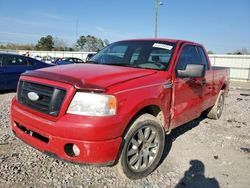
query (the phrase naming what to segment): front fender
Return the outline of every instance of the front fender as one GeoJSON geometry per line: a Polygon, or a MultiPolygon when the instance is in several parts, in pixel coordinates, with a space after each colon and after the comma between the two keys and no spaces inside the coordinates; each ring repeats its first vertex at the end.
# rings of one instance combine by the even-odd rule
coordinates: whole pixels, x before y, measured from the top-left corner
{"type": "Polygon", "coordinates": [[[158,84],[156,84],[140,87],[131,88],[128,90],[120,91],[115,94],[119,102],[118,107],[118,112],[117,110],[118,115],[127,117],[126,118],[127,124],[128,125],[131,120],[144,108],[150,106],[158,106],[161,110],[163,113],[165,121],[164,127],[168,126],[169,124],[170,107],[171,89],[167,88],[165,90],[162,83],[158,84]]]}

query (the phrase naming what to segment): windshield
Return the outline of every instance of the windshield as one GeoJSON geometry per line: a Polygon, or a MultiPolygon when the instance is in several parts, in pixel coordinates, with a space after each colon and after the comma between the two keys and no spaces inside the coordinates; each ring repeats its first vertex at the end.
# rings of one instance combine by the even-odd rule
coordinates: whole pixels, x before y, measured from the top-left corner
{"type": "Polygon", "coordinates": [[[150,69],[163,70],[167,69],[169,63],[173,53],[175,45],[176,44],[171,42],[155,41],[120,41],[122,42],[117,42],[109,45],[102,50],[89,60],[89,62],[100,64],[114,65],[121,66],[126,66],[133,67],[150,69]]]}

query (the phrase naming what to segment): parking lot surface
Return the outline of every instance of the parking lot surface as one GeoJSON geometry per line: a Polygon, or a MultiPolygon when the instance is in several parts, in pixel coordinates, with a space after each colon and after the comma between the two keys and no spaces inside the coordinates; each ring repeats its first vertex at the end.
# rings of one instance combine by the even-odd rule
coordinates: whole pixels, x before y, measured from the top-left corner
{"type": "Polygon", "coordinates": [[[85,187],[173,187],[181,188],[184,187],[215,187],[250,188],[250,182],[250,90],[231,89],[228,97],[226,98],[224,111],[220,120],[211,120],[202,116],[174,130],[167,137],[165,151],[161,163],[155,171],[147,177],[139,180],[133,181],[124,179],[117,175],[115,167],[98,167],[73,164],[61,161],[47,156],[27,145],[13,135],[10,129],[10,106],[11,100],[15,94],[14,92],[6,92],[0,94],[0,187],[8,188],[9,187],[85,187]]]}

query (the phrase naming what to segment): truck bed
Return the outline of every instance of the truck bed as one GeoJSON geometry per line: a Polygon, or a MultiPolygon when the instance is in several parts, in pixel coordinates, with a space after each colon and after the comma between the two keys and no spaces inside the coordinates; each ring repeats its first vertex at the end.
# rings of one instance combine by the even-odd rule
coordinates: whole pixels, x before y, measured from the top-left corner
{"type": "Polygon", "coordinates": [[[228,70],[226,69],[230,70],[230,68],[228,67],[222,67],[216,66],[212,66],[212,69],[215,70],[228,70]]]}

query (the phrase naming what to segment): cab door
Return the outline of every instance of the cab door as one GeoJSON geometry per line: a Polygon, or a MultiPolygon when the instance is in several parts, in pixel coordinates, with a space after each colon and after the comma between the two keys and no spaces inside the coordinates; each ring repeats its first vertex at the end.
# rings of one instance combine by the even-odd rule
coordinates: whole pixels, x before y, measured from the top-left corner
{"type": "Polygon", "coordinates": [[[176,77],[176,70],[184,70],[187,64],[201,64],[201,59],[198,53],[196,46],[191,44],[184,44],[180,51],[179,57],[176,64],[175,71],[173,81],[173,96],[172,127],[176,127],[190,121],[191,120],[197,118],[200,114],[203,108],[202,106],[203,104],[202,97],[203,99],[203,86],[205,82],[204,78],[180,78],[176,77]]]}

